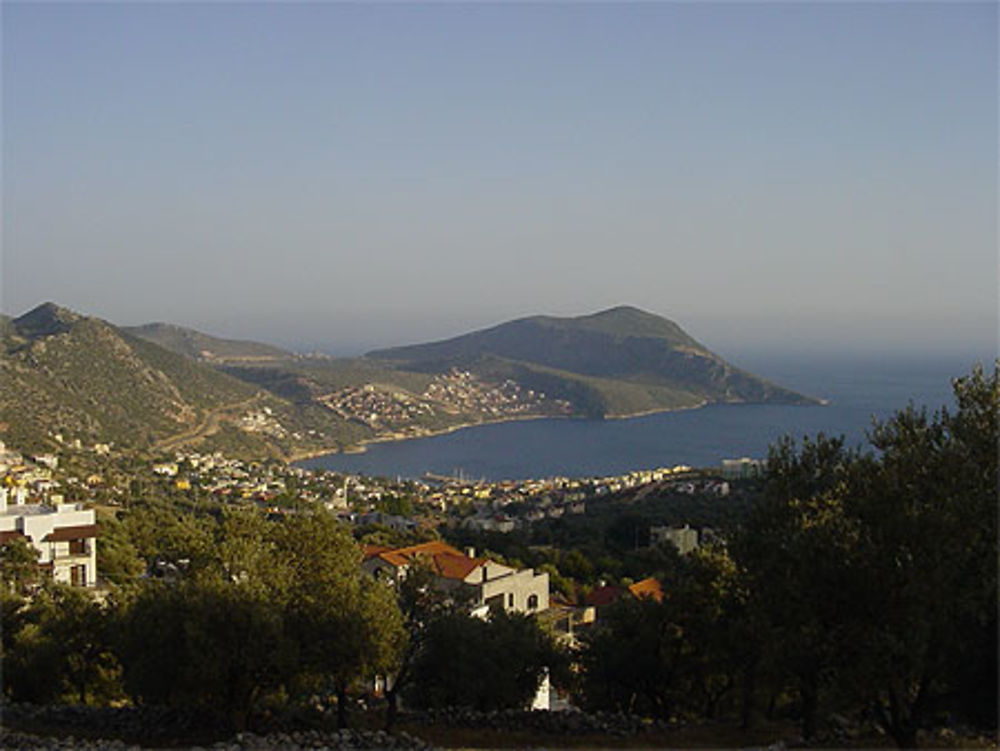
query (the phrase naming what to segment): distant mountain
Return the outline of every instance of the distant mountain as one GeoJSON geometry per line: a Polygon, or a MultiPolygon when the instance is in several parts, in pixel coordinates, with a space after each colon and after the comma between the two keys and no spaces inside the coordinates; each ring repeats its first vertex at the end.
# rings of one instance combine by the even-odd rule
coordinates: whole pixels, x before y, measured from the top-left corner
{"type": "Polygon", "coordinates": [[[131,327],[123,327],[123,331],[156,344],[175,353],[197,359],[215,362],[230,362],[255,361],[289,357],[291,353],[273,346],[252,341],[232,340],[214,337],[195,330],[171,324],[160,322],[131,327]]]}
{"type": "Polygon", "coordinates": [[[0,440],[27,451],[56,446],[60,438],[163,453],[190,446],[245,457],[289,457],[357,446],[365,440],[413,437],[483,422],[541,416],[621,416],[721,402],[814,403],[810,399],[729,365],[669,320],[625,306],[578,318],[529,317],[444,341],[373,352],[362,358],[301,357],[264,344],[221,339],[165,323],[124,329],[48,302],[17,318],[0,317],[0,440]]]}
{"type": "Polygon", "coordinates": [[[18,335],[30,338],[55,335],[69,330],[82,317],[70,310],[59,306],[51,302],[47,302],[40,305],[18,318],[9,321],[18,335]]]}
{"type": "Polygon", "coordinates": [[[112,441],[133,445],[150,445],[160,438],[196,425],[205,411],[221,404],[251,397],[256,391],[242,382],[130,336],[99,319],[86,317],[48,302],[9,322],[0,365],[0,418],[10,432],[35,443],[56,432],[94,441],[112,441]]]}
{"type": "Polygon", "coordinates": [[[708,402],[771,402],[795,404],[816,403],[813,399],[781,387],[731,365],[682,330],[676,323],[633,307],[623,306],[572,319],[537,315],[442,341],[368,352],[367,358],[388,362],[401,369],[436,373],[455,366],[493,377],[508,376],[527,386],[544,390],[551,396],[570,400],[586,414],[616,416],[654,410],[693,406],[708,402]]]}
{"type": "Polygon", "coordinates": [[[112,442],[121,447],[168,450],[193,443],[205,448],[225,447],[230,453],[257,456],[286,455],[331,444],[340,420],[316,410],[304,417],[302,410],[277,397],[217,369],[171,351],[96,318],[84,316],[48,302],[19,317],[0,322],[0,439],[28,451],[51,446],[62,436],[65,440],[80,439],[83,444],[112,442]]]}
{"type": "Polygon", "coordinates": [[[14,334],[13,323],[13,319],[9,316],[4,314],[0,314],[0,339],[14,334]]]}

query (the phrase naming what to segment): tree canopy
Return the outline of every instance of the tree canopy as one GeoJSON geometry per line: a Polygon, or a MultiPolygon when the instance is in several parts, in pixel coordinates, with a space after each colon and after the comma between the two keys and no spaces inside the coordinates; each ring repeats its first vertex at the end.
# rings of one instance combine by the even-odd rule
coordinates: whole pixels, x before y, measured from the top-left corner
{"type": "Polygon", "coordinates": [[[670,718],[683,710],[710,717],[721,699],[740,712],[746,726],[759,711],[762,697],[771,712],[778,705],[800,721],[804,738],[812,738],[829,712],[856,712],[869,716],[903,748],[917,745],[919,731],[949,717],[987,728],[997,727],[997,510],[1000,391],[997,365],[990,375],[980,367],[954,382],[956,408],[934,412],[909,407],[872,427],[870,454],[845,447],[843,439],[821,435],[796,442],[786,437],[771,447],[762,494],[753,502],[746,520],[712,567],[691,559],[667,586],[664,602],[623,601],[591,635],[583,653],[585,701],[592,707],[635,709],[670,718]]]}

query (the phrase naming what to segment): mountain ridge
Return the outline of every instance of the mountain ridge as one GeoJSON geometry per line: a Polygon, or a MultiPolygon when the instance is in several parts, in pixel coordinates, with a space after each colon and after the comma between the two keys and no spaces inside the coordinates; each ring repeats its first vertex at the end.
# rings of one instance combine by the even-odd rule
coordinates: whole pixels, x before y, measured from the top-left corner
{"type": "MultiPolygon", "coordinates": [[[[661,405],[665,409],[691,405],[695,402],[749,402],[816,403],[814,399],[779,386],[731,365],[688,334],[677,323],[630,306],[620,306],[577,317],[530,316],[447,339],[428,343],[376,350],[365,354],[366,358],[388,362],[400,368],[427,371],[438,370],[447,365],[477,369],[486,358],[498,358],[535,370],[559,371],[574,376],[625,382],[638,386],[668,388],[679,394],[661,405]]],[[[604,414],[622,416],[611,402],[604,414]]]]}
{"type": "Polygon", "coordinates": [[[315,410],[308,414],[281,398],[197,360],[170,351],[99,318],[82,315],[50,302],[5,322],[0,350],[0,439],[25,450],[53,449],[63,438],[84,444],[109,443],[125,449],[155,452],[194,443],[211,450],[224,449],[235,455],[288,457],[304,450],[316,450],[335,442],[331,435],[342,421],[315,410]]]}
{"type": "Polygon", "coordinates": [[[453,349],[486,336],[490,337],[516,330],[522,331],[532,328],[540,328],[554,331],[583,330],[616,338],[648,338],[665,340],[675,346],[689,347],[698,351],[709,352],[706,348],[691,337],[674,322],[631,306],[621,305],[594,313],[575,317],[564,317],[545,315],[537,315],[522,317],[481,329],[434,342],[377,349],[366,353],[365,357],[380,359],[410,359],[406,353],[419,350],[442,349],[453,349]]]}
{"type": "Polygon", "coordinates": [[[355,448],[369,441],[418,437],[487,422],[545,416],[604,418],[695,407],[705,404],[763,402],[805,404],[817,402],[728,364],[672,321],[628,305],[578,317],[530,316],[442,341],[374,351],[361,358],[309,357],[252,341],[223,339],[167,323],[122,327],[47,302],[16,318],[0,318],[0,439],[41,448],[62,434],[155,452],[191,445],[247,457],[270,456],[289,458],[355,448]]]}
{"type": "Polygon", "coordinates": [[[291,357],[292,353],[274,346],[250,340],[230,339],[212,336],[197,330],[165,322],[156,322],[135,326],[121,327],[123,331],[156,344],[175,353],[201,360],[218,361],[233,361],[291,357]]]}

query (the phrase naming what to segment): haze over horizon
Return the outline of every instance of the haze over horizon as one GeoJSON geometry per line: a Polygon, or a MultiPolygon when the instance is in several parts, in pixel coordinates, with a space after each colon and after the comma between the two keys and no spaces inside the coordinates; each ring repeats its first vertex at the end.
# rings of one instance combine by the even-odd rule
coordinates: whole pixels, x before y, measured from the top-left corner
{"type": "Polygon", "coordinates": [[[669,318],[716,351],[842,348],[997,352],[997,10],[994,3],[886,4],[373,5],[339,4],[3,4],[3,239],[0,309],[15,316],[48,299],[125,326],[163,320],[217,335],[345,354],[450,336],[534,314],[575,316],[626,303],[669,318]]]}

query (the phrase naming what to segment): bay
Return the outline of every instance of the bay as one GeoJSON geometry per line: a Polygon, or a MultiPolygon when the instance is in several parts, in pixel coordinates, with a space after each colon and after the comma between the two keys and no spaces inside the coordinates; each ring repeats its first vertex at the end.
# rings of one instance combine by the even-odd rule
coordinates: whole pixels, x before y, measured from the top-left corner
{"type": "Polygon", "coordinates": [[[702,408],[610,420],[544,419],[482,425],[432,437],[370,444],[363,453],[325,455],[300,462],[300,466],[375,476],[418,478],[428,472],[489,480],[618,475],[632,470],[684,464],[697,467],[718,466],[722,459],[742,457],[765,458],[769,445],[782,436],[844,435],[849,445],[867,446],[866,433],[875,418],[883,420],[910,403],[933,410],[952,404],[951,379],[970,372],[974,358],[950,357],[784,357],[747,355],[737,364],[789,388],[831,401],[825,406],[755,405],[709,405],[702,408]]]}

